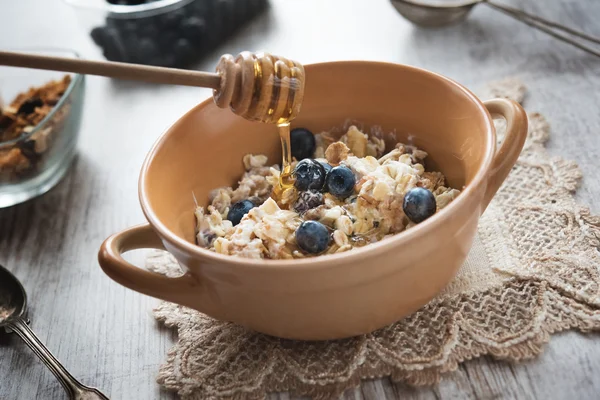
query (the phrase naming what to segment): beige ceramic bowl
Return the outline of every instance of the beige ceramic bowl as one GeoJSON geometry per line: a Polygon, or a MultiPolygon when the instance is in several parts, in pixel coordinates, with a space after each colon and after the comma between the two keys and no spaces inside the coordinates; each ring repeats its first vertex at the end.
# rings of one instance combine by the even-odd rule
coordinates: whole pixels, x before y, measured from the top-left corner
{"type": "Polygon", "coordinates": [[[274,126],[249,122],[206,101],[189,111],[161,136],[146,158],[139,181],[139,196],[148,224],[127,229],[108,238],[99,251],[99,264],[111,278],[129,288],[148,295],[194,308],[215,318],[234,322],[267,334],[287,338],[316,340],[341,338],[370,332],[400,319],[424,305],[447,285],[464,261],[472,244],[479,218],[514,164],[523,146],[527,131],[527,118],[522,108],[514,102],[498,99],[482,102],[460,84],[428,71],[397,64],[358,61],[323,63],[306,66],[306,94],[300,115],[292,125],[305,127],[317,132],[341,125],[349,118],[361,121],[366,126],[379,125],[386,131],[396,131],[398,140],[407,141],[410,135],[413,143],[430,153],[428,167],[442,170],[453,187],[465,190],[449,206],[416,227],[378,243],[344,253],[300,260],[252,260],[216,254],[194,245],[194,202],[192,194],[205,206],[211,189],[236,183],[243,171],[242,158],[245,153],[265,153],[274,164],[281,160],[279,139],[274,126]],[[133,266],[120,257],[123,252],[140,248],[167,249],[187,272],[181,278],[168,278],[133,266]],[[492,117],[495,113],[507,120],[507,134],[502,146],[496,149],[496,137],[492,117]]]}

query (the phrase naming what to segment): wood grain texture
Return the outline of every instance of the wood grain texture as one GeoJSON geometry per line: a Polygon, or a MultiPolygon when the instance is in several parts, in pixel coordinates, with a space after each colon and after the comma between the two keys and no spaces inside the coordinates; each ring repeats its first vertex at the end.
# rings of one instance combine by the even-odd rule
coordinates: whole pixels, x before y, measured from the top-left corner
{"type": "MultiPolygon", "coordinates": [[[[145,154],[159,134],[188,109],[210,95],[210,90],[119,82],[89,76],[78,159],[65,179],[46,195],[22,205],[0,211],[0,261],[21,279],[29,295],[31,327],[73,374],[89,385],[96,386],[113,399],[173,399],[172,395],[161,390],[154,379],[175,334],[156,323],[150,314],[155,300],[123,288],[104,276],[95,259],[99,245],[109,234],[144,220],[137,199],[137,177],[145,154]]],[[[307,63],[327,60],[360,59],[400,62],[434,70],[475,89],[490,80],[517,75],[530,89],[526,108],[544,113],[552,125],[550,152],[577,161],[586,175],[577,198],[600,213],[600,182],[597,175],[600,157],[600,60],[552,39],[484,6],[478,6],[464,24],[437,31],[417,29],[401,18],[386,0],[374,2],[339,0],[273,0],[271,12],[255,21],[198,66],[199,70],[212,70],[221,54],[262,49],[307,63]]],[[[367,381],[344,395],[344,399],[596,399],[600,390],[600,337],[569,332],[555,336],[540,358],[516,365],[484,358],[465,363],[436,387],[416,389],[384,380],[367,381]]],[[[89,59],[102,59],[73,10],[59,0],[21,0],[1,4],[0,49],[24,46],[55,46],[73,48],[89,59]]],[[[64,399],[66,394],[53,376],[14,335],[0,335],[0,399],[64,399]]],[[[550,0],[543,2],[506,1],[600,37],[600,3],[596,0],[550,0]]],[[[286,394],[272,394],[271,399],[297,399],[286,394]]]]}

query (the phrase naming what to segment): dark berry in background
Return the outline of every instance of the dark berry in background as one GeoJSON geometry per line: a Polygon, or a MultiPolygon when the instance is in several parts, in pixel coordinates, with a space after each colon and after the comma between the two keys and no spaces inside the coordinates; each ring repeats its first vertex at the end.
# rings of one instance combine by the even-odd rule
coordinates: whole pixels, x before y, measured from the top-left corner
{"type": "Polygon", "coordinates": [[[300,161],[306,158],[312,158],[316,147],[316,143],[315,138],[312,132],[307,129],[303,128],[296,128],[291,130],[290,135],[290,143],[292,156],[297,160],[300,161]]]}
{"type": "MultiPolygon", "coordinates": [[[[123,14],[108,15],[103,26],[93,27],[90,35],[95,44],[100,47],[106,60],[180,68],[190,68],[204,56],[257,16],[268,7],[268,0],[192,0],[179,7],[175,6],[157,15],[146,16],[133,18],[123,14]]],[[[133,6],[154,2],[157,0],[105,0],[110,4],[122,7],[133,6]]]]}
{"type": "Polygon", "coordinates": [[[104,57],[109,60],[114,61],[129,62],[131,58],[127,51],[124,43],[121,39],[119,32],[114,28],[106,28],[103,33],[103,43],[102,48],[104,57]]]}

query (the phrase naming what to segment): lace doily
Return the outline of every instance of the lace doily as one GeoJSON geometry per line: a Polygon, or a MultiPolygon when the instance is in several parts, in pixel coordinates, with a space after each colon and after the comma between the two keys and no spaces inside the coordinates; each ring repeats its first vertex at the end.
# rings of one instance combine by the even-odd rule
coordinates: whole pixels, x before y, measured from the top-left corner
{"type": "MultiPolygon", "coordinates": [[[[258,399],[270,392],[287,391],[322,399],[338,397],[344,390],[359,384],[361,379],[386,376],[415,385],[435,384],[443,373],[456,369],[460,362],[487,354],[499,358],[517,361],[537,356],[553,332],[574,328],[586,331],[600,328],[600,219],[575,202],[573,194],[582,175],[576,164],[548,154],[544,146],[549,137],[549,125],[541,114],[531,113],[529,136],[519,160],[505,183],[481,218],[477,236],[468,258],[458,275],[442,294],[414,314],[392,325],[365,336],[330,342],[299,342],[279,339],[248,331],[231,323],[218,322],[196,311],[164,301],[154,310],[157,319],[178,332],[178,341],[168,353],[167,361],[160,369],[157,381],[166,388],[175,391],[184,399],[216,399],[221,398],[258,399]]],[[[493,83],[482,98],[506,97],[522,102],[526,88],[515,79],[493,83]]],[[[155,252],[148,259],[148,269],[172,276],[180,274],[178,263],[167,252],[155,252]]],[[[500,141],[504,124],[497,122],[500,141]]]]}

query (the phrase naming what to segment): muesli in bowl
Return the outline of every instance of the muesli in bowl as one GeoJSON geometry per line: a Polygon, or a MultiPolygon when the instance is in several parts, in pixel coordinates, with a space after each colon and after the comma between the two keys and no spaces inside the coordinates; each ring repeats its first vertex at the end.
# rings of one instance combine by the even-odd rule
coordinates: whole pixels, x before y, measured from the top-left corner
{"type": "MultiPolygon", "coordinates": [[[[442,171],[447,181],[439,186],[461,190],[446,207],[438,195],[436,203],[444,208],[421,223],[402,222],[401,233],[364,246],[328,255],[331,245],[318,256],[300,250],[295,241],[295,231],[304,218],[293,210],[294,200],[283,204],[286,197],[276,189],[273,202],[269,201],[272,183],[278,183],[269,166],[282,160],[282,148],[267,126],[246,120],[208,100],[187,112],[162,135],[147,155],[139,179],[140,204],[148,223],[130,227],[108,237],[99,249],[99,264],[109,277],[124,286],[144,294],[197,310],[206,315],[276,337],[307,340],[326,340],[344,338],[373,332],[416,311],[446,287],[463,263],[475,239],[479,218],[514,165],[527,137],[527,115],[517,103],[503,99],[481,101],[462,85],[432,72],[397,64],[362,61],[342,61],[305,65],[307,79],[301,114],[293,122],[294,128],[303,127],[315,133],[315,147],[306,157],[327,160],[326,149],[349,131],[349,125],[334,134],[330,132],[349,117],[368,138],[365,153],[357,158],[358,147],[349,139],[357,134],[348,134],[344,140],[349,153],[345,164],[355,157],[367,166],[355,174],[354,195],[358,198],[362,190],[371,197],[364,196],[366,210],[381,210],[369,203],[380,179],[398,188],[397,175],[379,176],[387,167],[378,161],[393,151],[398,142],[413,145],[429,154],[420,164],[416,150],[404,145],[407,156],[393,163],[400,171],[417,170],[406,175],[424,183],[425,172],[442,171]],[[217,241],[230,243],[228,249],[247,248],[244,236],[234,238],[245,222],[226,228],[230,210],[211,214],[209,210],[219,193],[213,189],[229,186],[236,190],[220,191],[232,205],[243,200],[266,199],[248,212],[247,219],[257,216],[267,229],[283,230],[259,249],[263,257],[278,250],[292,258],[284,259],[252,258],[222,254],[213,250],[217,241]],[[139,268],[122,258],[125,251],[151,248],[165,249],[185,274],[173,278],[139,268]],[[202,219],[208,226],[223,227],[225,232],[210,238],[212,250],[197,245],[194,197],[210,218],[202,219]],[[506,119],[506,132],[502,145],[497,147],[493,116],[506,119]],[[377,148],[375,138],[384,138],[385,148],[368,158],[370,148],[377,148]],[[270,214],[262,211],[274,202],[281,211],[270,214]],[[365,176],[372,176],[373,188],[367,189],[365,176]],[[278,217],[291,212],[298,220],[278,217]],[[243,158],[251,171],[244,171],[243,158]],[[410,165],[401,163],[411,156],[410,165]],[[378,125],[383,133],[371,130],[378,125]],[[418,164],[425,168],[420,176],[418,164]],[[255,181],[244,176],[255,175],[255,181]]],[[[343,209],[351,197],[343,200],[331,199],[343,209]]],[[[254,239],[257,229],[248,230],[249,239],[254,239]]],[[[320,190],[324,204],[329,192],[320,190]]],[[[400,205],[395,203],[396,210],[400,221],[400,205]]]]}
{"type": "Polygon", "coordinates": [[[293,184],[286,188],[280,186],[280,166],[269,164],[270,160],[263,154],[248,154],[242,159],[245,171],[236,188],[222,187],[211,191],[208,207],[196,207],[196,240],[198,245],[221,254],[258,259],[289,259],[344,252],[373,243],[406,230],[430,217],[448,204],[460,194],[459,190],[449,187],[443,174],[437,171],[427,171],[425,167],[426,152],[411,145],[398,143],[387,152],[381,129],[366,134],[354,124],[339,135],[328,131],[315,134],[304,128],[294,128],[291,133],[293,184]]]}

